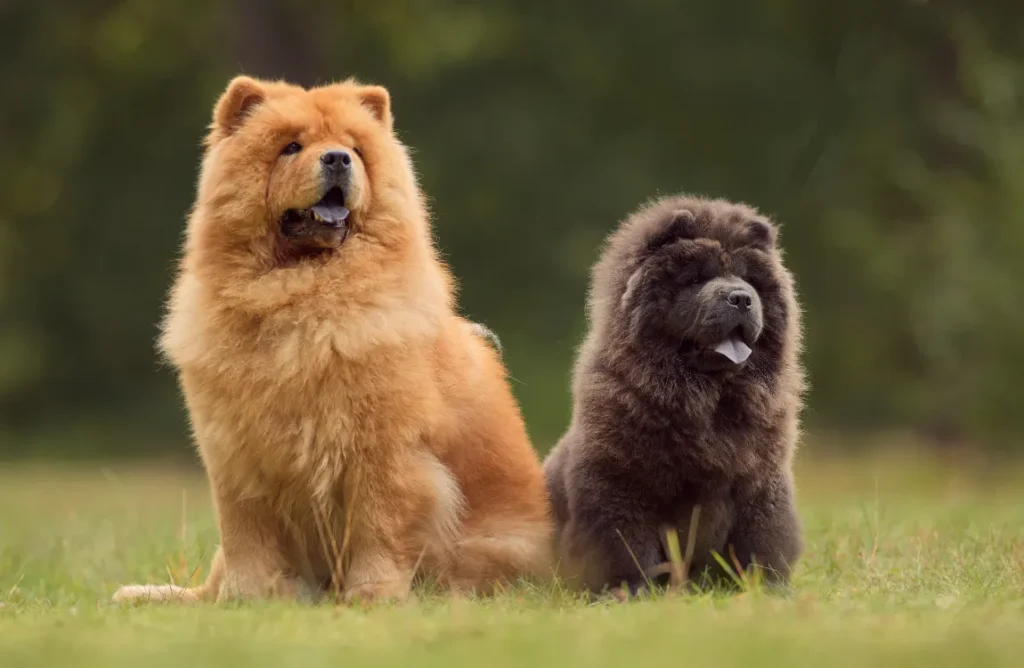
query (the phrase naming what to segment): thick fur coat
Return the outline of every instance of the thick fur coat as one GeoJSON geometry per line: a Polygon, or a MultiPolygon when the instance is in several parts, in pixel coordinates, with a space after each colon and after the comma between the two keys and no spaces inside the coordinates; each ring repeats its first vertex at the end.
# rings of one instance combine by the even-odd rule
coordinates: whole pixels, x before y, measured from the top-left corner
{"type": "Polygon", "coordinates": [[[544,463],[556,520],[557,545],[565,576],[592,591],[625,583],[636,590],[655,578],[666,558],[665,530],[676,529],[685,550],[694,506],[701,506],[689,576],[696,579],[717,569],[712,550],[744,572],[755,562],[771,584],[785,584],[802,548],[791,467],[796,444],[804,378],[800,362],[801,322],[792,276],[783,264],[775,226],[751,207],[728,202],[679,196],[662,199],[638,210],[612,234],[594,271],[588,306],[590,329],[579,353],[573,380],[574,408],[570,427],[544,463]]]}
{"type": "Polygon", "coordinates": [[[310,596],[333,587],[347,599],[402,599],[418,577],[455,590],[486,592],[499,583],[548,571],[551,528],[544,479],[498,355],[477,327],[455,315],[452,280],[433,244],[427,209],[405,149],[395,135],[387,90],[350,81],[307,90],[289,84],[237,77],[215,106],[179,274],[172,290],[160,344],[177,371],[216,506],[221,544],[206,582],[199,587],[129,586],[115,594],[117,600],[178,598],[183,600],[310,596]]]}

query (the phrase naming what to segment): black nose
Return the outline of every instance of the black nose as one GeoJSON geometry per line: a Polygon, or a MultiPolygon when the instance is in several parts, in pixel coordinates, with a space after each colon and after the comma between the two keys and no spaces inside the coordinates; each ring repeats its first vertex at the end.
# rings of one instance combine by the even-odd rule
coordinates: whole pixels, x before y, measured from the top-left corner
{"type": "Polygon", "coordinates": [[[752,296],[749,291],[742,289],[735,289],[730,292],[727,297],[728,303],[742,312],[746,312],[752,304],[752,296]]]}
{"type": "Polygon", "coordinates": [[[351,156],[348,151],[340,150],[330,150],[323,153],[320,158],[321,163],[327,168],[338,171],[342,171],[346,170],[350,167],[352,160],[351,156]]]}

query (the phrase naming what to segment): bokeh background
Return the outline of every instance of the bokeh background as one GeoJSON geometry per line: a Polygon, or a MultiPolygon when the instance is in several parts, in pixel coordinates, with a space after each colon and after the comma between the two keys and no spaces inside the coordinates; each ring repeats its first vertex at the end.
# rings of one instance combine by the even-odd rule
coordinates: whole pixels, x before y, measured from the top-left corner
{"type": "Polygon", "coordinates": [[[686,191],[747,201],[778,220],[806,310],[807,361],[813,386],[805,419],[811,433],[835,448],[895,442],[890,435],[932,448],[1005,453],[1024,449],[1020,383],[1024,369],[1024,3],[1011,0],[772,0],[533,1],[176,0],[0,0],[0,457],[193,456],[174,379],[153,351],[157,326],[192,196],[201,141],[211,106],[231,76],[241,73],[311,84],[353,76],[389,87],[401,136],[411,147],[434,212],[439,244],[460,279],[462,311],[498,331],[535,444],[546,452],[569,420],[569,368],[585,327],[583,305],[589,270],[607,233],[630,211],[651,196],[686,191]]]}

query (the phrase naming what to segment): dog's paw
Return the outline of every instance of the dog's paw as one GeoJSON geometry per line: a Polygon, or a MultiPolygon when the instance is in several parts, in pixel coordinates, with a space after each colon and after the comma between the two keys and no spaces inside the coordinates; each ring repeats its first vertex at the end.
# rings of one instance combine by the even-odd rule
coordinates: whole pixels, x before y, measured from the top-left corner
{"type": "Polygon", "coordinates": [[[190,603],[200,600],[201,595],[198,589],[181,587],[173,585],[126,585],[119,588],[112,597],[112,602],[118,604],[137,604],[155,602],[181,602],[190,603]]]}
{"type": "Polygon", "coordinates": [[[314,599],[313,589],[302,579],[279,574],[267,577],[233,573],[225,576],[220,586],[217,598],[218,603],[234,601],[245,601],[278,599],[308,602],[314,599]]]}
{"type": "Polygon", "coordinates": [[[366,583],[350,587],[345,592],[344,597],[345,603],[372,603],[395,602],[404,600],[410,595],[410,587],[408,582],[396,580],[395,581],[366,583]]]}

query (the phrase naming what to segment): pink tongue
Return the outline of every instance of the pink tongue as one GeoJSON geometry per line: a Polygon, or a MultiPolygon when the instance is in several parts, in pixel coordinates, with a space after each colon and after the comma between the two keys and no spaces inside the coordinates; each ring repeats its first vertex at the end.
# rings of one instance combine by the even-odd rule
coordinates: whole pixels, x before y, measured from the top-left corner
{"type": "Polygon", "coordinates": [[[735,364],[739,364],[747,360],[752,353],[752,349],[737,337],[731,337],[728,339],[724,340],[715,346],[714,351],[726,357],[735,364]]]}

